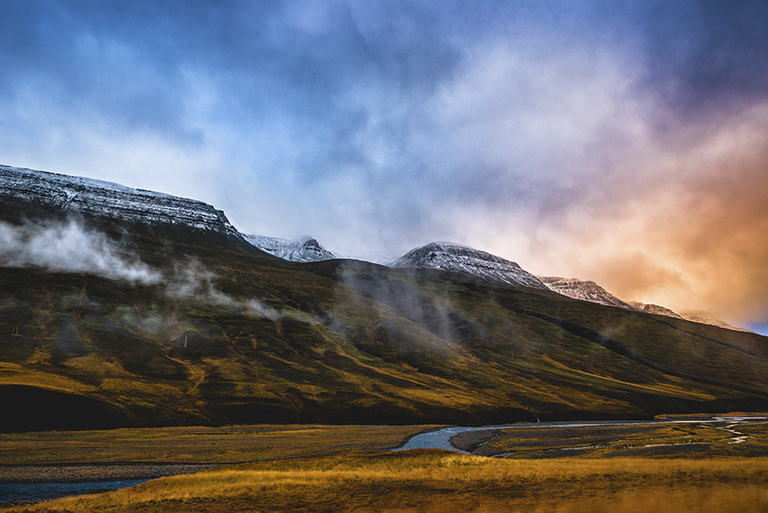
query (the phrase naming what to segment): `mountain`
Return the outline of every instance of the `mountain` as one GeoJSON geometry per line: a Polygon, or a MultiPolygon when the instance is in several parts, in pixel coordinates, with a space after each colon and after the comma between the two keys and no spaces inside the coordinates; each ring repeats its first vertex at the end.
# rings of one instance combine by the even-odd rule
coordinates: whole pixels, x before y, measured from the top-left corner
{"type": "Polygon", "coordinates": [[[313,262],[338,258],[338,256],[327,250],[313,238],[307,237],[292,240],[255,235],[241,234],[246,241],[261,250],[285,260],[296,262],[313,262]]]}
{"type": "Polygon", "coordinates": [[[751,331],[740,327],[734,326],[713,316],[711,313],[703,311],[685,311],[680,314],[681,317],[689,321],[721,327],[726,329],[751,333],[751,331]]]}
{"type": "Polygon", "coordinates": [[[670,309],[656,304],[647,304],[640,302],[625,302],[592,281],[555,277],[539,277],[544,284],[551,290],[570,298],[593,302],[599,304],[633,310],[637,310],[647,313],[677,318],[737,331],[750,332],[750,330],[734,326],[716,318],[710,313],[701,311],[677,313],[670,309]]]}
{"type": "Polygon", "coordinates": [[[428,268],[473,276],[495,283],[528,287],[546,290],[547,288],[538,278],[523,269],[516,263],[480,250],[456,244],[444,242],[434,242],[412,250],[390,263],[392,267],[401,268],[428,268]]]}
{"type": "Polygon", "coordinates": [[[686,318],[668,308],[659,305],[653,304],[647,304],[640,302],[632,301],[628,303],[633,307],[644,312],[659,315],[663,315],[676,318],[682,319],[686,318]]]}
{"type": "Polygon", "coordinates": [[[634,307],[616,297],[608,292],[603,288],[592,281],[584,281],[570,278],[554,277],[540,277],[541,281],[551,290],[570,298],[587,301],[604,305],[628,309],[634,309],[634,307]]]}
{"type": "Polygon", "coordinates": [[[294,263],[261,251],[230,231],[216,209],[199,202],[82,179],[4,168],[0,178],[3,202],[0,206],[0,432],[145,426],[288,423],[461,424],[495,424],[526,420],[640,418],[666,413],[744,411],[768,409],[768,337],[572,299],[543,288],[479,279],[467,270],[518,271],[519,266],[478,257],[479,251],[435,248],[433,261],[461,262],[460,272],[436,272],[435,266],[399,268],[341,259],[294,263]],[[85,185],[70,202],[52,199],[46,182],[55,191],[85,185]],[[204,222],[190,224],[188,211],[209,212],[204,222]]]}
{"type": "Polygon", "coordinates": [[[6,211],[13,209],[20,213],[29,213],[42,210],[50,213],[77,214],[104,219],[111,219],[126,223],[179,225],[198,230],[205,230],[238,237],[239,233],[229,222],[223,212],[203,202],[140,189],[136,189],[105,181],[0,165],[0,198],[6,211]]]}

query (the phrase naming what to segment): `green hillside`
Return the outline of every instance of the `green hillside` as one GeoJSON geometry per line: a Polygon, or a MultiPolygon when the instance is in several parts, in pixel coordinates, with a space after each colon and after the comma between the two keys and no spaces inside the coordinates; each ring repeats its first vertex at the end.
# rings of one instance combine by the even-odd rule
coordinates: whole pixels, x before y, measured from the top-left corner
{"type": "Polygon", "coordinates": [[[130,247],[143,261],[164,273],[165,281],[147,286],[90,275],[4,267],[0,271],[0,429],[4,431],[162,425],[295,422],[404,424],[419,423],[497,423],[521,420],[588,418],[639,418],[661,413],[768,409],[768,337],[578,301],[545,291],[496,285],[442,272],[393,269],[348,259],[295,265],[234,243],[205,246],[203,238],[190,245],[163,243],[147,234],[133,236],[130,247]]]}

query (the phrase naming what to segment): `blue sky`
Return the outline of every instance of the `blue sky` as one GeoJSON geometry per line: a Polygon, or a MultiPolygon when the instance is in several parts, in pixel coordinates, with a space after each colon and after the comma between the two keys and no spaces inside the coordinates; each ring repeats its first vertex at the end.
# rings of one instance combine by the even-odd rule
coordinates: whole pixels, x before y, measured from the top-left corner
{"type": "Polygon", "coordinates": [[[593,279],[624,299],[659,303],[677,309],[706,309],[739,324],[768,324],[768,5],[764,2],[369,1],[68,1],[0,0],[0,163],[92,177],[203,200],[221,208],[242,232],[291,238],[311,234],[330,249],[349,257],[386,258],[438,239],[464,243],[514,260],[533,273],[593,279]]]}

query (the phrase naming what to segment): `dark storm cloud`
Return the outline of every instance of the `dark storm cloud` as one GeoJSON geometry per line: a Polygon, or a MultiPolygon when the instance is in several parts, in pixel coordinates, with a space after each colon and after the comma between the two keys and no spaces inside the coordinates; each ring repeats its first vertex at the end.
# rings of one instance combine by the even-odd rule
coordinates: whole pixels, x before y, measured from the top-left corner
{"type": "Polygon", "coordinates": [[[646,7],[642,17],[645,34],[644,43],[647,49],[648,79],[669,105],[681,113],[696,113],[702,110],[709,112],[722,108],[724,102],[730,107],[740,107],[768,97],[768,32],[765,27],[768,23],[768,4],[761,1],[724,2],[710,0],[697,2],[665,2],[646,7]]]}

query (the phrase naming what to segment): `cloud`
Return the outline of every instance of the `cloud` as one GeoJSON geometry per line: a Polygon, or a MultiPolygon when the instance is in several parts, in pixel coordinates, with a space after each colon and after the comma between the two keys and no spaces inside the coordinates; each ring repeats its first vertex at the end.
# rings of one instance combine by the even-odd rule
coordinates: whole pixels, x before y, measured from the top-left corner
{"type": "Polygon", "coordinates": [[[54,271],[90,273],[114,279],[146,284],[158,283],[162,275],[143,263],[136,257],[119,250],[117,246],[103,234],[85,229],[75,222],[71,221],[67,223],[53,223],[41,225],[14,226],[0,221],[0,266],[13,267],[40,267],[54,271]]]}
{"type": "Polygon", "coordinates": [[[195,259],[189,259],[183,262],[176,262],[172,271],[164,279],[164,292],[166,296],[175,300],[183,300],[236,310],[249,317],[266,318],[277,321],[288,318],[313,323],[319,322],[312,315],[296,310],[276,309],[269,306],[262,301],[254,298],[238,299],[222,292],[215,286],[218,276],[195,259]]]}
{"type": "MultiPolygon", "coordinates": [[[[239,311],[250,317],[262,317],[277,321],[286,318],[293,318],[314,323],[318,321],[311,316],[298,311],[277,310],[254,298],[237,299],[218,290],[215,284],[218,276],[194,259],[183,262],[176,262],[172,271],[163,273],[145,264],[132,252],[109,239],[105,234],[85,228],[78,222],[71,220],[67,222],[56,222],[16,226],[0,221],[0,267],[38,267],[57,272],[88,273],[111,279],[150,285],[162,285],[162,292],[171,299],[190,301],[239,311]]],[[[147,330],[159,328],[152,323],[164,326],[170,322],[159,323],[157,319],[128,312],[125,318],[147,330]]]]}

